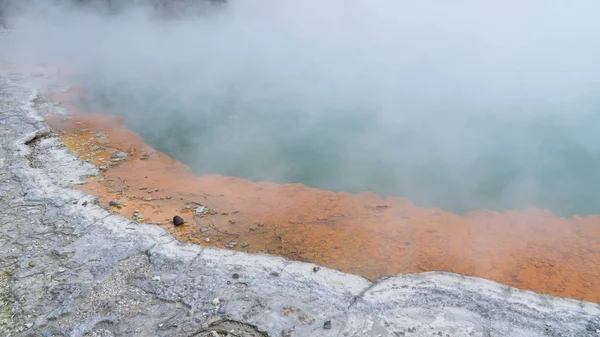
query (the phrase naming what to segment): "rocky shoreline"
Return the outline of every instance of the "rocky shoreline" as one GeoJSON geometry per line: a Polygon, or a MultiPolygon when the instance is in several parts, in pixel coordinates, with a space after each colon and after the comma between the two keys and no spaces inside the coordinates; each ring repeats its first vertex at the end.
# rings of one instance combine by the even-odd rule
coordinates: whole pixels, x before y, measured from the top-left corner
{"type": "Polygon", "coordinates": [[[57,108],[40,98],[50,82],[52,69],[21,70],[5,66],[0,69],[0,250],[0,336],[370,336],[597,336],[600,332],[600,308],[598,304],[554,297],[519,290],[490,281],[448,273],[434,272],[394,276],[371,282],[361,277],[267,255],[255,255],[182,243],[157,226],[139,224],[108,212],[98,204],[97,198],[72,188],[97,172],[96,168],[75,158],[51,131],[40,116],[57,108]]]}

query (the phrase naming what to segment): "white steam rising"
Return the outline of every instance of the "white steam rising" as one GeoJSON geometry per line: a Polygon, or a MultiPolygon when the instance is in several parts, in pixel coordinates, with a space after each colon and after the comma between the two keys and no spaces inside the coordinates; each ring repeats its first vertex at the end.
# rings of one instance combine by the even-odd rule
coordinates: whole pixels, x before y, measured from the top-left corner
{"type": "MultiPolygon", "coordinates": [[[[312,186],[347,191],[372,190],[386,196],[406,196],[423,205],[434,205],[459,212],[480,208],[548,207],[563,214],[600,212],[600,158],[600,19],[600,2],[591,0],[482,2],[471,0],[436,1],[374,0],[233,0],[219,6],[201,4],[203,14],[164,20],[143,4],[129,5],[108,15],[106,10],[42,1],[9,15],[8,22],[15,29],[1,47],[0,60],[68,64],[86,75],[81,79],[90,92],[87,104],[129,117],[127,122],[153,145],[196,168],[199,173],[212,172],[245,176],[253,179],[305,183],[312,186]]],[[[197,7],[183,11],[197,12],[197,7]]]]}

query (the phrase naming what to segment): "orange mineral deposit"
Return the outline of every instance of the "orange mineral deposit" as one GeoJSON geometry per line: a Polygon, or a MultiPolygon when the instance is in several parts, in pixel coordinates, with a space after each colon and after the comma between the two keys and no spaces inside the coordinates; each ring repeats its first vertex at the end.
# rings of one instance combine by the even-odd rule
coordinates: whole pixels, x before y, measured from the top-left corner
{"type": "Polygon", "coordinates": [[[267,253],[310,262],[373,279],[386,275],[440,270],[485,278],[522,289],[600,303],[600,216],[561,218],[549,211],[536,209],[521,211],[498,212],[482,210],[461,216],[435,208],[421,208],[402,198],[383,199],[372,193],[349,194],[311,188],[298,184],[273,184],[217,175],[196,176],[189,167],[149,147],[139,135],[125,127],[121,118],[102,114],[81,113],[73,106],[67,106],[72,113],[68,116],[49,116],[48,121],[67,146],[82,159],[89,161],[101,169],[101,174],[78,188],[97,196],[108,209],[145,225],[160,225],[174,234],[178,239],[204,245],[254,253],[267,253]],[[174,226],[172,220],[177,214],[187,222],[182,226],[174,226]]]}

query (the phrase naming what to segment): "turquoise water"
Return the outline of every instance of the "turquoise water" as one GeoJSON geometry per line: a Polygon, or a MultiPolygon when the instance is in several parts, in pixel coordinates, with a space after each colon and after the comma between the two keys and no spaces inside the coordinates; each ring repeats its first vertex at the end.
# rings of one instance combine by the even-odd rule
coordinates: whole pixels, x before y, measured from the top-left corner
{"type": "Polygon", "coordinates": [[[231,1],[214,11],[175,20],[161,20],[134,6],[115,15],[55,7],[33,7],[11,20],[14,30],[0,48],[0,60],[67,65],[85,76],[79,80],[88,90],[83,103],[89,108],[126,116],[128,126],[142,135],[150,145],[191,166],[199,174],[217,173],[263,181],[302,183],[312,187],[351,192],[372,191],[384,197],[403,196],[422,206],[435,206],[459,213],[483,208],[500,210],[542,207],[563,215],[600,213],[600,44],[599,2],[594,0],[562,1],[505,1],[492,3],[477,1],[274,1],[231,1]]]}
{"type": "Polygon", "coordinates": [[[432,1],[269,1],[230,1],[218,11],[199,18],[161,21],[137,11],[112,16],[46,11],[15,22],[15,35],[8,49],[13,57],[69,65],[86,75],[79,80],[88,90],[83,103],[89,108],[126,116],[128,126],[142,135],[150,145],[191,166],[199,174],[219,173],[262,181],[305,184],[312,187],[349,192],[373,191],[383,197],[396,196],[409,198],[421,206],[434,206],[459,213],[485,208],[499,210],[543,207],[562,215],[600,213],[600,44],[599,1],[583,0],[572,3],[507,1],[493,3],[432,1]]]}
{"type": "Polygon", "coordinates": [[[162,92],[101,85],[90,80],[85,103],[88,108],[99,108],[127,117],[127,125],[142,135],[151,146],[191,166],[198,175],[213,173],[248,178],[255,181],[270,181],[284,183],[299,183],[318,188],[350,192],[372,191],[384,197],[399,196],[408,198],[421,206],[433,206],[459,213],[480,209],[506,210],[533,207],[546,208],[565,216],[576,214],[582,215],[600,212],[600,136],[599,109],[589,104],[571,105],[572,110],[525,111],[521,114],[499,113],[466,108],[462,111],[456,110],[432,109],[430,104],[414,113],[396,113],[393,118],[382,118],[374,108],[364,105],[356,109],[314,111],[315,105],[302,107],[298,96],[287,102],[276,97],[264,102],[241,102],[235,91],[223,96],[206,99],[199,98],[182,106],[162,92]]]}

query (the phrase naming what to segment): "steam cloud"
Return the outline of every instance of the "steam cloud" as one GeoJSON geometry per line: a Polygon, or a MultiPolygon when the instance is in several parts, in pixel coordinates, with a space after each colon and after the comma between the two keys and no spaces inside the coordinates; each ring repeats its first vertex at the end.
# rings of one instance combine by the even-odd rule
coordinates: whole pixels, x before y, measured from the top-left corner
{"type": "Polygon", "coordinates": [[[371,190],[383,196],[405,196],[423,206],[437,206],[460,213],[481,208],[503,209],[533,207],[549,208],[560,214],[586,214],[600,212],[600,42],[600,2],[595,0],[482,2],[471,0],[436,1],[376,0],[232,0],[217,7],[205,2],[181,6],[164,16],[140,2],[115,2],[103,7],[46,1],[10,9],[5,19],[13,31],[1,44],[0,60],[67,64],[83,72],[82,82],[88,90],[85,103],[88,107],[126,116],[128,125],[142,134],[151,145],[192,166],[199,173],[218,173],[279,182],[301,182],[310,186],[352,192],[371,190]]]}

